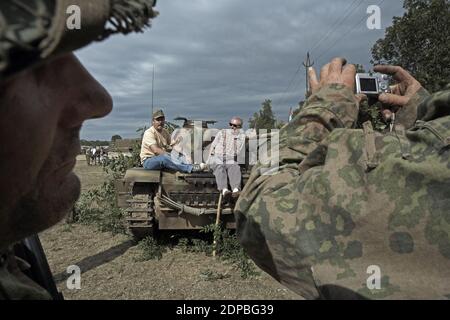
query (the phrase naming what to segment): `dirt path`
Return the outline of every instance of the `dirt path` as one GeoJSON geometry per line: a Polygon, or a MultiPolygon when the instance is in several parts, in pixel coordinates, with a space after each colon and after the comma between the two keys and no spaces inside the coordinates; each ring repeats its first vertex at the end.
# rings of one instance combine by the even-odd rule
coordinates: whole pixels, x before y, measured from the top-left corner
{"type": "MultiPolygon", "coordinates": [[[[126,235],[115,235],[99,232],[94,226],[60,224],[40,235],[51,268],[59,288],[67,299],[302,299],[261,271],[261,275],[250,279],[242,279],[239,271],[219,260],[201,253],[185,253],[179,248],[168,250],[160,260],[137,261],[141,252],[126,235]],[[81,268],[81,290],[68,290],[65,281],[69,275],[66,271],[69,265],[76,265],[81,268]]],[[[101,183],[104,177],[100,167],[87,166],[85,161],[79,160],[75,169],[86,189],[101,183]]]]}

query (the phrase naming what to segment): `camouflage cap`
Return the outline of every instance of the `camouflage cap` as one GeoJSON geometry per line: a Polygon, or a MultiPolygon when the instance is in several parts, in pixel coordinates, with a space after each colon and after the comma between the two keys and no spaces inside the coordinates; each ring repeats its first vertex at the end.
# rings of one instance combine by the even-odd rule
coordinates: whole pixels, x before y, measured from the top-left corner
{"type": "Polygon", "coordinates": [[[165,117],[165,116],[162,110],[160,109],[156,111],[153,114],[153,119],[156,119],[160,117],[165,117]]]}
{"type": "Polygon", "coordinates": [[[0,81],[39,62],[61,53],[67,53],[85,46],[94,41],[101,41],[113,34],[118,33],[127,34],[131,32],[142,32],[145,28],[150,26],[150,19],[156,17],[158,13],[153,8],[157,0],[20,0],[0,0],[0,81]],[[70,26],[70,20],[72,15],[78,11],[79,15],[79,26],[70,26]]]}

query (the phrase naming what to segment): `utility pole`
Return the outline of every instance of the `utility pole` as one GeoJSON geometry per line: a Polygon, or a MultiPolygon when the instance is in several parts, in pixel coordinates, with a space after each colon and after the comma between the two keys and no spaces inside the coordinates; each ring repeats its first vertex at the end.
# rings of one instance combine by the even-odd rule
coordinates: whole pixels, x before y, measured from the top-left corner
{"type": "Polygon", "coordinates": [[[151,117],[153,117],[154,109],[154,103],[153,105],[154,97],[154,79],[155,71],[155,67],[153,64],[153,68],[152,83],[152,102],[151,106],[152,110],[151,117]]]}
{"type": "Polygon", "coordinates": [[[308,69],[314,65],[314,61],[312,62],[311,63],[309,51],[308,53],[307,51],[307,56],[305,62],[303,62],[303,66],[305,67],[306,73],[306,91],[305,95],[306,99],[311,95],[311,90],[309,80],[310,80],[309,77],[308,69]]]}

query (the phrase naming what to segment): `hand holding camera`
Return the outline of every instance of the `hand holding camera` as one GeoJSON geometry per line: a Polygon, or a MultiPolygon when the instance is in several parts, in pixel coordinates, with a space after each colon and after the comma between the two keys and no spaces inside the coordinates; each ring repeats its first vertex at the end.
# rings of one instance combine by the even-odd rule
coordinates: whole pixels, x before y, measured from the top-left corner
{"type": "Polygon", "coordinates": [[[380,102],[388,105],[401,107],[405,106],[413,95],[421,88],[421,84],[405,70],[399,66],[383,65],[374,66],[374,71],[378,73],[371,74],[363,73],[356,74],[356,94],[364,94],[370,97],[377,97],[380,102]],[[397,82],[397,84],[389,86],[389,75],[397,82]]]}
{"type": "MultiPolygon", "coordinates": [[[[375,98],[384,104],[394,107],[404,107],[421,87],[421,84],[404,69],[398,66],[384,65],[379,65],[374,67],[375,73],[370,74],[366,73],[356,73],[355,65],[347,64],[345,58],[334,58],[331,62],[325,65],[321,70],[319,79],[313,68],[309,68],[309,79],[312,93],[317,91],[326,84],[337,83],[343,84],[350,89],[356,91],[356,98],[360,101],[366,97],[375,98]],[[394,85],[390,85],[391,78],[398,83],[394,85]]],[[[392,111],[388,109],[384,109],[383,115],[385,119],[390,119],[392,115],[392,111]]]]}
{"type": "Polygon", "coordinates": [[[374,67],[374,71],[390,75],[394,78],[393,79],[397,81],[397,84],[390,86],[390,93],[386,93],[380,94],[379,99],[382,103],[402,107],[406,105],[409,101],[422,86],[418,81],[405,70],[399,66],[383,65],[379,65],[374,67]]]}
{"type": "MultiPolygon", "coordinates": [[[[383,65],[374,66],[374,71],[378,73],[371,74],[361,73],[356,74],[356,94],[364,94],[369,97],[377,98],[383,104],[393,107],[404,107],[414,95],[421,87],[421,84],[405,70],[399,66],[383,65]],[[389,75],[398,83],[394,85],[389,85],[389,75]]],[[[393,120],[393,111],[389,109],[383,109],[382,113],[385,120],[393,120]]]]}

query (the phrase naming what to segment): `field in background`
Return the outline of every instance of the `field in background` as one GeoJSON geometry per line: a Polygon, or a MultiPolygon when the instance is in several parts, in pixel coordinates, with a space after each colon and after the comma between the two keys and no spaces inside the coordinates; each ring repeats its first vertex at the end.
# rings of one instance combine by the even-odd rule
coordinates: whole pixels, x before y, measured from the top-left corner
{"type": "MultiPolygon", "coordinates": [[[[239,271],[219,260],[201,253],[185,252],[179,246],[165,252],[160,260],[139,261],[140,250],[128,236],[99,232],[95,227],[77,224],[70,225],[62,223],[40,235],[51,268],[58,286],[63,293],[66,299],[302,299],[278,283],[262,271],[260,275],[249,279],[242,279],[239,271]],[[81,269],[81,290],[67,290],[66,281],[69,275],[66,271],[69,265],[78,265],[81,269]]],[[[82,191],[87,190],[102,183],[105,177],[101,166],[87,166],[84,156],[78,156],[75,170],[82,183],[82,191]]]]}

